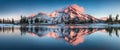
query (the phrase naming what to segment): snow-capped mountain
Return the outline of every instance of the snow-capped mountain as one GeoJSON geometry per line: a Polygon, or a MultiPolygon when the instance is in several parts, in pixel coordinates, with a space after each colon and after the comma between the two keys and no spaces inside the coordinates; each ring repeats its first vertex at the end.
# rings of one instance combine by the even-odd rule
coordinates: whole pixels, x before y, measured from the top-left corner
{"type": "Polygon", "coordinates": [[[85,20],[89,20],[98,21],[98,19],[90,15],[86,14],[84,14],[84,8],[79,6],[75,4],[71,5],[65,8],[64,10],[64,14],[70,15],[68,16],[72,19],[73,18],[77,18],[75,17],[80,18],[78,19],[84,21],[85,20]]]}
{"type": "Polygon", "coordinates": [[[61,23],[65,22],[69,22],[71,20],[75,21],[74,20],[86,21],[99,22],[100,20],[90,15],[86,14],[84,14],[84,8],[79,6],[75,4],[68,6],[64,8],[61,10],[57,10],[52,13],[45,13],[41,12],[31,17],[34,18],[35,17],[40,18],[49,19],[53,22],[57,22],[55,21],[59,22],[63,22],[61,23]]]}

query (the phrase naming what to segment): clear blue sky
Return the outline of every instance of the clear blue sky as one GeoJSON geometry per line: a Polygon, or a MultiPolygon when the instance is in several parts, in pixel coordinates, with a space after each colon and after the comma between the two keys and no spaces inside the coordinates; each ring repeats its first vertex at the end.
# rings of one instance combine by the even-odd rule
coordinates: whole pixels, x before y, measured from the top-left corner
{"type": "Polygon", "coordinates": [[[24,15],[29,16],[29,15],[35,13],[33,14],[37,14],[39,12],[47,12],[49,13],[54,11],[55,10],[66,7],[67,6],[74,4],[79,4],[77,5],[81,6],[85,8],[85,14],[89,14],[98,18],[103,17],[105,17],[109,15],[109,14],[113,14],[115,16],[116,14],[120,14],[120,5],[119,7],[120,3],[120,0],[0,0],[0,18],[7,18],[5,17],[10,18],[12,17],[17,19],[20,18],[20,15],[24,15]]]}

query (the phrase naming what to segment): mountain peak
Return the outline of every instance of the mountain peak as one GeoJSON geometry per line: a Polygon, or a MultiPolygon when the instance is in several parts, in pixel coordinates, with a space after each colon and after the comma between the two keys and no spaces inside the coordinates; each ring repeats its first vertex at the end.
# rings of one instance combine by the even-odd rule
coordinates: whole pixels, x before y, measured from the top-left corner
{"type": "MultiPolygon", "coordinates": [[[[80,6],[76,5],[78,4],[74,4],[69,6],[68,5],[67,9],[79,12],[79,13],[83,13],[84,12],[84,8],[80,6]]],[[[64,9],[67,10],[65,12],[68,10],[64,9]]]]}
{"type": "Polygon", "coordinates": [[[71,18],[74,18],[75,16],[80,17],[82,16],[80,15],[84,13],[84,8],[77,5],[78,4],[74,4],[69,6],[65,8],[67,9],[64,9],[64,13],[68,13],[71,18]]]}

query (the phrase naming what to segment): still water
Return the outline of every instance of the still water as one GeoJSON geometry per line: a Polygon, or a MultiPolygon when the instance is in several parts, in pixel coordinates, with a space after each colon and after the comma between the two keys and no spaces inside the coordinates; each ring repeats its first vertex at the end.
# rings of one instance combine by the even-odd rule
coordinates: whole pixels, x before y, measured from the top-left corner
{"type": "Polygon", "coordinates": [[[55,26],[25,26],[27,27],[20,26],[4,27],[0,27],[0,50],[120,50],[120,36],[119,38],[120,31],[120,27],[116,27],[104,26],[106,27],[100,26],[97,27],[93,26],[95,27],[83,26],[57,26],[53,25],[55,26]]]}

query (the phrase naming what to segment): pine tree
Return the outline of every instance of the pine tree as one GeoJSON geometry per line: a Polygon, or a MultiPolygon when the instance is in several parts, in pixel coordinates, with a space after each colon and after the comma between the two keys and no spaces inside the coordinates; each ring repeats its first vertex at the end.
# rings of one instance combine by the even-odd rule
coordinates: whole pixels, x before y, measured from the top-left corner
{"type": "Polygon", "coordinates": [[[2,22],[4,25],[4,21],[5,22],[4,17],[2,22]]]}
{"type": "Polygon", "coordinates": [[[15,23],[13,17],[12,20],[12,24],[14,24],[15,23]]]}
{"type": "Polygon", "coordinates": [[[116,21],[115,19],[116,23],[118,20],[119,14],[116,15],[116,21]]]}
{"type": "Polygon", "coordinates": [[[39,19],[37,18],[35,18],[35,23],[39,23],[39,19]]]}
{"type": "Polygon", "coordinates": [[[109,18],[105,21],[108,23],[112,23],[113,22],[112,15],[109,15],[109,18]]]}
{"type": "Polygon", "coordinates": [[[2,20],[0,18],[0,23],[2,23],[2,20]]]}

